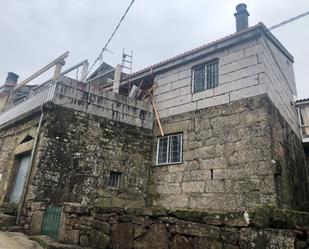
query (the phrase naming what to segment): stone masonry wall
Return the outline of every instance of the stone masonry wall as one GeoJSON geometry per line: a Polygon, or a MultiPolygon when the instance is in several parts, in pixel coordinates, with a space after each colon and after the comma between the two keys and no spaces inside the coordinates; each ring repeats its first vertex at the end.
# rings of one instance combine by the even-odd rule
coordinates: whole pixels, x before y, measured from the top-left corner
{"type": "Polygon", "coordinates": [[[266,76],[265,80],[267,87],[267,92],[270,98],[296,134],[299,134],[298,118],[294,104],[294,99],[297,95],[296,86],[293,67],[293,62],[288,58],[272,43],[265,37],[262,42],[258,45],[257,50],[260,51],[258,56],[259,60],[265,64],[266,76]]]}
{"type": "Polygon", "coordinates": [[[152,106],[144,102],[129,98],[123,95],[109,91],[105,91],[98,87],[71,79],[66,77],[61,77],[57,85],[54,97],[53,102],[59,105],[76,110],[124,123],[131,125],[152,130],[153,126],[153,119],[152,106]]]}
{"type": "Polygon", "coordinates": [[[35,138],[39,121],[39,115],[33,115],[32,119],[17,123],[13,126],[7,127],[0,130],[0,203],[4,201],[8,201],[9,195],[14,183],[14,177],[16,174],[18,167],[17,163],[19,156],[25,153],[30,153],[32,149],[33,145],[34,139],[30,140],[26,142],[22,143],[24,139],[28,136],[35,138]]]}
{"type": "MultiPolygon", "coordinates": [[[[307,206],[300,204],[302,199],[304,204],[308,198],[307,192],[300,191],[291,197],[298,189],[304,190],[308,188],[306,166],[300,140],[291,129],[266,95],[259,96],[235,101],[227,104],[215,106],[162,119],[163,129],[166,135],[180,132],[183,133],[183,163],[171,165],[155,165],[157,138],[153,140],[153,164],[149,190],[150,199],[153,205],[169,208],[184,208],[228,211],[252,209],[259,205],[269,204],[291,208],[303,209],[307,206]],[[284,173],[280,181],[285,187],[278,188],[278,177],[275,162],[279,162],[284,173]],[[278,153],[278,142],[285,153],[278,153]],[[289,173],[293,173],[293,181],[287,182],[290,177],[289,173]],[[274,127],[274,123],[281,123],[282,127],[274,127]],[[288,193],[290,197],[286,199],[281,196],[288,193]],[[282,132],[280,139],[276,134],[282,132]],[[299,200],[294,203],[293,198],[299,200]],[[292,141],[287,144],[283,141],[292,141]]],[[[159,136],[158,126],[154,130],[155,135],[159,136]]]]}
{"type": "MultiPolygon", "coordinates": [[[[250,212],[207,213],[203,212],[183,210],[147,209],[98,208],[89,206],[83,206],[76,204],[64,204],[62,211],[61,226],[59,232],[59,240],[62,242],[88,248],[139,249],[203,249],[207,248],[224,249],[269,249],[273,248],[288,249],[302,249],[309,248],[308,228],[309,218],[309,213],[275,209],[270,207],[260,208],[250,212]]],[[[46,206],[39,203],[32,203],[27,209],[28,222],[25,226],[32,235],[39,230],[42,215],[46,206]]]]}
{"type": "Polygon", "coordinates": [[[152,134],[150,130],[134,126],[76,111],[52,104],[45,107],[44,121],[41,129],[35,166],[31,177],[27,200],[32,201],[42,201],[56,204],[64,202],[77,202],[87,204],[95,204],[101,206],[144,206],[150,161],[150,145],[152,134]],[[122,172],[119,188],[109,188],[110,171],[122,172]]]}
{"type": "Polygon", "coordinates": [[[267,93],[277,108],[293,129],[296,134],[299,134],[296,112],[293,104],[293,96],[297,95],[296,90],[296,86],[294,77],[293,62],[288,58],[265,36],[260,34],[243,40],[239,37],[239,42],[226,48],[218,49],[210,52],[201,58],[162,73],[157,74],[154,81],[158,86],[155,90],[157,105],[161,117],[163,118],[187,112],[227,103],[244,98],[255,96],[262,94],[267,93]],[[219,63],[219,82],[217,87],[200,92],[194,93],[192,89],[192,68],[197,65],[205,63],[214,59],[218,59],[219,63]]]}
{"type": "Polygon", "coordinates": [[[239,45],[235,45],[221,50],[187,64],[157,75],[155,81],[159,85],[155,90],[158,109],[162,118],[186,112],[226,103],[243,98],[253,96],[260,94],[266,93],[265,76],[265,71],[264,64],[258,60],[258,56],[259,50],[255,49],[261,41],[261,38],[252,37],[248,42],[239,42],[239,45]],[[219,61],[219,83],[217,87],[196,93],[192,93],[192,67],[217,58],[219,61]]]}
{"type": "Polygon", "coordinates": [[[273,156],[275,160],[274,168],[274,172],[276,187],[278,193],[279,207],[282,208],[309,210],[309,166],[306,158],[301,140],[294,132],[293,130],[286,121],[276,109],[277,108],[271,108],[271,118],[272,144],[271,148],[273,156]]]}

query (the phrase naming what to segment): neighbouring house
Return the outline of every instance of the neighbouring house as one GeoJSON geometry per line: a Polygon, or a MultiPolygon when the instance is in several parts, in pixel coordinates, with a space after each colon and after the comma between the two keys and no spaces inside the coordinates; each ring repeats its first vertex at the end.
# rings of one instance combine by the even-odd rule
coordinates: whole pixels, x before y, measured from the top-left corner
{"type": "Polygon", "coordinates": [[[303,146],[306,157],[307,165],[309,164],[309,99],[303,99],[302,100],[298,100],[295,104],[297,108],[298,116],[300,127],[300,131],[302,138],[303,146]]]}
{"type": "Polygon", "coordinates": [[[251,210],[258,206],[271,205],[280,208],[308,210],[309,204],[308,168],[302,144],[302,135],[306,135],[307,118],[305,109],[301,109],[307,102],[296,102],[301,114],[300,123],[294,100],[297,95],[293,66],[294,58],[262,23],[249,27],[247,5],[239,4],[235,13],[237,32],[129,75],[121,74],[121,67],[114,68],[104,63],[87,79],[87,83],[59,75],[51,81],[35,87],[28,96],[17,103],[7,101],[16,92],[9,88],[4,95],[0,95],[0,101],[3,111],[0,115],[0,202],[11,202],[19,204],[19,212],[22,222],[27,223],[22,211],[33,202],[42,202],[55,205],[70,202],[107,207],[156,207],[226,211],[238,211],[251,210]],[[153,91],[154,102],[148,98],[153,91]],[[3,106],[10,104],[9,108],[3,106]]]}

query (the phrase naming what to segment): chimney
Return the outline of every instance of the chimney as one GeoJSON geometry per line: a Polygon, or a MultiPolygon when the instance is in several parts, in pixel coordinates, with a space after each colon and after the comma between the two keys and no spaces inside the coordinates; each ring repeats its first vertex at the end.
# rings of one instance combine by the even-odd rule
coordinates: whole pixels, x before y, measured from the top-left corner
{"type": "Polygon", "coordinates": [[[244,30],[248,28],[249,27],[248,20],[249,12],[247,10],[247,5],[243,3],[236,5],[236,11],[237,11],[234,15],[236,19],[236,31],[239,32],[244,30]]]}
{"type": "Polygon", "coordinates": [[[9,72],[4,85],[7,86],[13,86],[17,85],[17,81],[19,77],[18,75],[12,72],[9,72]]]}

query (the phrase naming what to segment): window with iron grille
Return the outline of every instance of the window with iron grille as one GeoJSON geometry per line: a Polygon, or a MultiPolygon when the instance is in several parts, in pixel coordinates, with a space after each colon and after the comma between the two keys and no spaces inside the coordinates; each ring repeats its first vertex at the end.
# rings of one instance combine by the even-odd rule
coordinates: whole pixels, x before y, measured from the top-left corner
{"type": "Polygon", "coordinates": [[[213,88],[217,86],[218,84],[218,60],[212,62],[210,62],[206,64],[197,66],[192,69],[193,77],[193,92],[198,92],[213,88]]]}
{"type": "Polygon", "coordinates": [[[158,138],[157,151],[157,165],[167,164],[180,163],[182,162],[182,134],[173,134],[175,135],[171,135],[158,138]]]}
{"type": "Polygon", "coordinates": [[[118,189],[120,186],[121,178],[122,174],[121,172],[111,171],[110,170],[110,175],[109,182],[108,186],[111,188],[118,189]]]}

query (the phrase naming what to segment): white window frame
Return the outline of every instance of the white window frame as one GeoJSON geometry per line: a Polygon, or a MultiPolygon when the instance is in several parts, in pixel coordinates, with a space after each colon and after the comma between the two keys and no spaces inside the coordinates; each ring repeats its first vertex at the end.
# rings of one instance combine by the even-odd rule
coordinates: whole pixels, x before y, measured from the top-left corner
{"type": "Polygon", "coordinates": [[[179,164],[183,162],[183,133],[175,133],[177,134],[172,134],[161,137],[160,136],[157,140],[157,146],[156,161],[156,165],[166,165],[179,164]],[[178,135],[180,136],[180,152],[179,161],[177,162],[169,162],[170,156],[170,137],[175,136],[178,135]],[[165,163],[159,163],[159,153],[160,139],[164,139],[162,138],[168,138],[167,145],[167,162],[165,163]]]}

